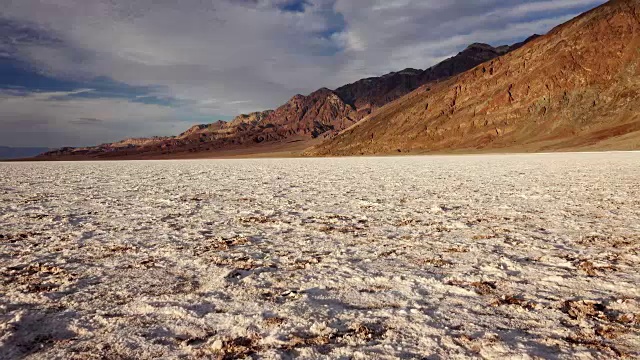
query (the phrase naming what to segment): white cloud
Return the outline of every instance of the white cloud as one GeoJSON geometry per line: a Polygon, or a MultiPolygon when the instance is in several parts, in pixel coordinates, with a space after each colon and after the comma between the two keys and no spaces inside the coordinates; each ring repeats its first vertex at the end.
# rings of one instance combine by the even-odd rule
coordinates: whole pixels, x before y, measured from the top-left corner
{"type": "Polygon", "coordinates": [[[151,105],[131,102],[125,99],[67,98],[91,90],[84,90],[65,92],[42,92],[25,94],[18,90],[0,92],[0,125],[4,128],[10,128],[12,131],[0,131],[0,143],[10,146],[36,146],[57,147],[63,144],[86,145],[118,140],[129,136],[168,135],[173,134],[186,128],[186,123],[181,124],[176,121],[181,115],[179,111],[158,105],[151,105]]]}

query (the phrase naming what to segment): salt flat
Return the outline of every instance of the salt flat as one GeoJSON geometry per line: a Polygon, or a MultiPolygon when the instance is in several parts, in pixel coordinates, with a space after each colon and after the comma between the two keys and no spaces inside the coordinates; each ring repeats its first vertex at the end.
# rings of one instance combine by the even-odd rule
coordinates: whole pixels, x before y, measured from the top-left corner
{"type": "Polygon", "coordinates": [[[595,154],[559,154],[312,159],[43,163],[0,163],[0,359],[13,358],[223,358],[469,358],[605,358],[640,355],[640,153],[603,153],[595,154]]]}

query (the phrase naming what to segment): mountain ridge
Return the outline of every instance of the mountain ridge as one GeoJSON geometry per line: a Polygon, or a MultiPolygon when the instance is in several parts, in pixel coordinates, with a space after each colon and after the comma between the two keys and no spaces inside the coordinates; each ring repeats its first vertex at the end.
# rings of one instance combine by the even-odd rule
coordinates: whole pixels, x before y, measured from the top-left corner
{"type": "Polygon", "coordinates": [[[636,109],[640,106],[640,64],[637,56],[640,51],[640,2],[636,0],[613,0],[554,28],[548,33],[501,57],[491,60],[429,88],[424,86],[387,105],[367,119],[330,140],[307,151],[306,155],[321,156],[458,151],[468,152],[497,150],[512,151],[553,151],[567,149],[640,149],[640,117],[636,109]]]}
{"type": "Polygon", "coordinates": [[[486,44],[478,43],[472,44],[457,54],[425,70],[413,69],[406,69],[376,77],[362,79],[335,89],[321,88],[305,96],[300,94],[295,95],[277,109],[239,115],[228,123],[221,121],[193,126],[177,136],[128,139],[96,146],[79,148],[66,147],[41,154],[43,158],[67,157],[76,155],[86,157],[107,158],[144,156],[169,156],[180,153],[212,152],[238,148],[249,148],[258,144],[299,141],[330,138],[355,124],[389,102],[393,101],[427,83],[440,81],[464,71],[489,59],[495,58],[509,52],[521,43],[496,47],[486,44]]]}
{"type": "Polygon", "coordinates": [[[231,150],[243,149],[244,153],[261,153],[267,145],[280,149],[309,147],[303,154],[311,156],[359,155],[401,153],[502,151],[547,151],[581,149],[640,149],[640,122],[634,106],[640,106],[637,55],[640,51],[638,35],[639,0],[613,0],[557,26],[544,36],[534,35],[517,44],[494,47],[483,43],[472,43],[457,54],[425,70],[408,68],[380,76],[363,79],[334,89],[322,88],[307,95],[298,94],[276,109],[242,115],[227,123],[222,121],[194,126],[177,136],[131,139],[85,148],[65,148],[45,153],[39,157],[43,160],[80,157],[84,159],[178,157],[188,153],[194,156],[211,156],[231,150]]]}

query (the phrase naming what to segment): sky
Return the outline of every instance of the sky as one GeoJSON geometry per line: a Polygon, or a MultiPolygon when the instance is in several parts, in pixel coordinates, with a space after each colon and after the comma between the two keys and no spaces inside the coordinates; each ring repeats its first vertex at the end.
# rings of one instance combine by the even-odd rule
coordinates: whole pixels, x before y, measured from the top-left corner
{"type": "Polygon", "coordinates": [[[335,88],[359,79],[409,68],[425,69],[477,42],[499,45],[515,43],[535,33],[541,34],[583,12],[601,4],[601,0],[229,0],[0,0],[0,146],[86,146],[133,137],[178,134],[194,124],[231,119],[238,114],[275,108],[296,94],[307,94],[322,87],[335,88]]]}

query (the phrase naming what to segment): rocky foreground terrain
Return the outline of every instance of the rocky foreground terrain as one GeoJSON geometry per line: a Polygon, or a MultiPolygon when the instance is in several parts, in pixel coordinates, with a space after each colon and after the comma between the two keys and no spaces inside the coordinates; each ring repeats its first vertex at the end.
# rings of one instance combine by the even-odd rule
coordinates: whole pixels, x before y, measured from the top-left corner
{"type": "Polygon", "coordinates": [[[489,358],[600,359],[640,358],[640,153],[605,153],[597,154],[566,154],[377,158],[125,162],[0,163],[0,359],[245,358],[285,359],[294,358],[414,359],[489,358]]]}

